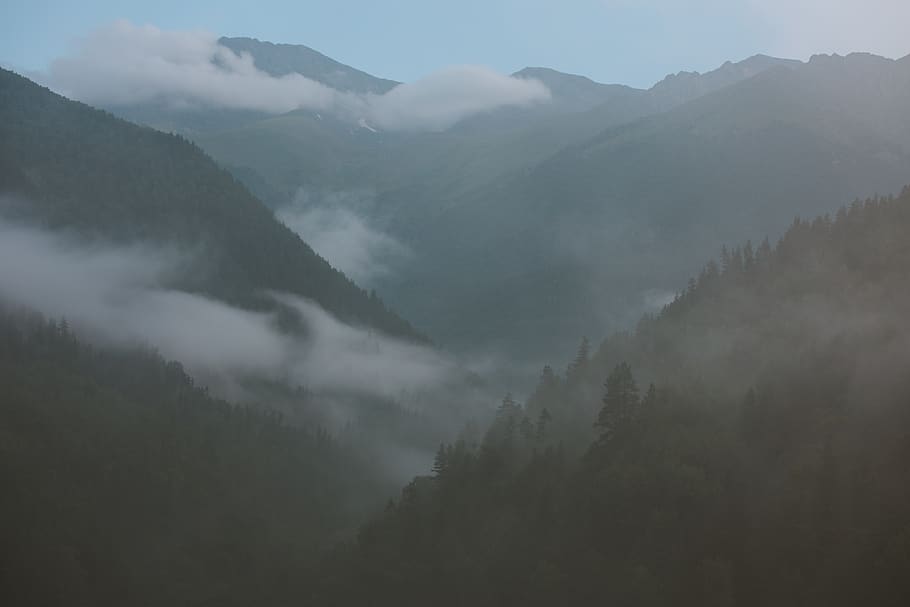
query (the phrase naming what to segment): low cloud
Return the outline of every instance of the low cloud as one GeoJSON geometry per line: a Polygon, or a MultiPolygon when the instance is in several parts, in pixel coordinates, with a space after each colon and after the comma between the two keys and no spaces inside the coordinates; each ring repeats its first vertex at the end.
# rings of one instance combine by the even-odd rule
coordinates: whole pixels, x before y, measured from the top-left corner
{"type": "Polygon", "coordinates": [[[176,107],[207,105],[237,109],[248,109],[271,113],[283,113],[300,107],[325,111],[339,104],[342,96],[336,91],[320,83],[297,74],[275,77],[257,69],[250,54],[239,55],[219,44],[217,35],[203,31],[165,31],[149,25],[136,26],[126,21],[119,21],[96,30],[80,42],[71,54],[53,61],[47,73],[47,84],[67,95],[90,104],[113,106],[162,101],[176,107]]]}
{"type": "Polygon", "coordinates": [[[80,41],[70,54],[53,61],[43,79],[47,85],[64,94],[87,103],[108,107],[145,103],[162,103],[175,108],[204,106],[252,110],[275,114],[301,109],[328,112],[390,130],[442,130],[471,115],[505,106],[521,106],[549,100],[549,90],[538,81],[513,78],[482,67],[471,66],[448,68],[409,84],[404,84],[383,95],[359,95],[341,92],[296,73],[273,76],[256,68],[252,56],[247,53],[238,54],[219,44],[217,35],[203,31],[165,31],[149,25],[137,26],[127,21],[118,21],[95,31],[80,41]]]}
{"type": "Polygon", "coordinates": [[[363,211],[364,204],[371,204],[372,195],[368,193],[348,192],[313,193],[302,189],[293,202],[277,211],[277,217],[294,231],[318,253],[335,267],[362,286],[370,286],[377,279],[387,275],[411,256],[410,250],[394,238],[373,225],[363,211]]]}
{"type": "Polygon", "coordinates": [[[237,379],[256,377],[303,385],[310,390],[397,399],[438,387],[456,375],[455,363],[432,349],[397,340],[375,332],[344,324],[312,302],[287,294],[273,293],[274,300],[297,315],[304,328],[305,338],[278,329],[274,314],[244,310],[204,296],[175,290],[167,286],[183,256],[151,247],[117,247],[89,245],[38,230],[0,221],[0,301],[32,308],[52,317],[65,317],[83,336],[108,345],[148,344],[159,350],[166,358],[179,360],[195,375],[230,393],[237,379]]]}
{"type": "Polygon", "coordinates": [[[383,95],[370,97],[371,117],[379,127],[389,130],[404,130],[419,128],[431,130],[444,130],[466,117],[503,106],[521,106],[550,99],[550,92],[539,80],[516,78],[502,75],[485,67],[473,66],[461,66],[443,69],[413,83],[400,85],[383,95]]]}

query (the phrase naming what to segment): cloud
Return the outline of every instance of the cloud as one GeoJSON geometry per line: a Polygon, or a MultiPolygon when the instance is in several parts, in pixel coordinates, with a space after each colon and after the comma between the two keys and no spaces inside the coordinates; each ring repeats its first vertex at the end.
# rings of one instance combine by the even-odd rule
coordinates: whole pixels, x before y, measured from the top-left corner
{"type": "Polygon", "coordinates": [[[92,340],[112,345],[148,344],[158,349],[166,358],[180,360],[196,378],[203,378],[230,393],[238,379],[259,377],[305,386],[311,390],[395,399],[417,392],[431,390],[450,380],[457,372],[453,362],[433,349],[405,342],[365,329],[344,324],[312,302],[287,294],[272,294],[277,302],[296,314],[305,328],[305,338],[278,329],[274,314],[240,309],[204,296],[175,290],[167,286],[181,264],[181,254],[145,246],[117,247],[81,243],[30,228],[0,221],[0,300],[32,308],[52,317],[66,317],[72,326],[92,340]]]}
{"type": "Polygon", "coordinates": [[[466,117],[503,106],[521,106],[550,99],[550,92],[539,80],[516,78],[502,75],[487,68],[475,66],[461,66],[443,69],[413,83],[400,85],[383,95],[370,97],[371,116],[376,125],[389,130],[405,130],[415,128],[434,130],[444,130],[466,117]]]}
{"type": "Polygon", "coordinates": [[[256,110],[271,113],[282,113],[298,108],[327,110],[339,104],[341,95],[329,87],[296,73],[276,78],[256,68],[249,54],[238,55],[218,43],[216,35],[202,31],[169,32],[150,26],[136,26],[126,21],[118,21],[110,25],[100,28],[81,41],[73,53],[52,62],[47,73],[47,83],[67,95],[91,104],[115,106],[149,102],[164,102],[177,106],[209,105],[228,108],[256,110]]]}
{"type": "Polygon", "coordinates": [[[42,80],[49,86],[70,97],[92,104],[109,107],[151,102],[166,104],[174,108],[205,106],[252,110],[275,114],[301,109],[333,113],[347,118],[362,120],[389,130],[438,130],[447,128],[467,116],[509,105],[527,105],[548,100],[549,92],[541,82],[502,75],[486,68],[466,66],[446,69],[409,84],[400,85],[385,95],[359,95],[341,92],[296,73],[273,76],[256,68],[252,56],[247,53],[238,54],[219,44],[217,35],[203,31],[165,31],[150,25],[137,26],[127,21],[119,21],[98,29],[80,41],[70,54],[53,61],[42,80]]]}
{"type": "Polygon", "coordinates": [[[355,192],[337,192],[317,194],[302,189],[293,203],[278,210],[277,217],[295,232],[326,260],[362,286],[369,286],[374,280],[390,273],[394,267],[408,259],[411,253],[408,248],[392,237],[373,226],[365,215],[356,209],[364,204],[363,199],[372,200],[372,195],[355,192]]]}

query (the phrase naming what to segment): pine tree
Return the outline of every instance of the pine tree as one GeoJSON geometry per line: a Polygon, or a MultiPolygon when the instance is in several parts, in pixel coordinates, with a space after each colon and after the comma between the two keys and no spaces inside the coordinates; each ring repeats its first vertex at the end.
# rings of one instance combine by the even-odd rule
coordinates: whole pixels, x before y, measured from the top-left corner
{"type": "Polygon", "coordinates": [[[588,366],[590,350],[590,344],[587,337],[583,337],[578,349],[576,356],[567,368],[566,377],[567,381],[572,382],[577,381],[584,373],[588,366]]]}
{"type": "Polygon", "coordinates": [[[606,393],[603,399],[603,406],[594,425],[601,431],[600,439],[601,443],[610,440],[619,432],[630,425],[636,414],[640,401],[638,388],[633,377],[630,366],[624,362],[616,366],[607,379],[605,386],[606,393]]]}
{"type": "Polygon", "coordinates": [[[438,478],[443,477],[448,469],[450,462],[450,449],[443,444],[440,444],[439,448],[436,453],[432,470],[433,474],[438,478]]]}
{"type": "Polygon", "coordinates": [[[552,419],[552,417],[548,410],[544,408],[538,417],[536,425],[536,438],[537,442],[544,442],[547,435],[547,428],[552,419]]]}

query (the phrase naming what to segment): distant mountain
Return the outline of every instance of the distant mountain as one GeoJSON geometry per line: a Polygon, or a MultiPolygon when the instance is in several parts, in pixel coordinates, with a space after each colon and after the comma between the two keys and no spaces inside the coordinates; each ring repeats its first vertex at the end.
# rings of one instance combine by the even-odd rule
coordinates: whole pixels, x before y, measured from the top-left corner
{"type": "Polygon", "coordinates": [[[649,96],[657,106],[667,109],[750,78],[767,70],[778,67],[796,67],[801,65],[801,61],[777,58],[759,54],[735,63],[728,61],[718,68],[703,74],[696,72],[681,72],[668,76],[653,86],[649,91],[649,96]]]}
{"type": "Polygon", "coordinates": [[[309,298],[347,322],[374,327],[392,335],[423,340],[411,326],[331,266],[281,222],[237,181],[188,140],[122,121],[105,112],[66,99],[8,70],[0,70],[0,193],[5,194],[4,213],[56,228],[65,228],[120,243],[143,242],[177,246],[190,250],[206,247],[207,265],[182,278],[181,287],[206,293],[235,304],[256,308],[269,305],[265,291],[283,291],[309,298]]]}
{"type": "Polygon", "coordinates": [[[624,85],[598,83],[584,76],[564,73],[549,68],[537,67],[527,67],[513,74],[513,77],[538,80],[548,87],[556,104],[567,110],[580,111],[592,108],[615,97],[632,94],[638,90],[624,85]]]}
{"type": "Polygon", "coordinates": [[[725,242],[780,232],[795,214],[823,212],[832,199],[899,188],[908,174],[908,59],[895,61],[859,54],[846,57],[817,56],[807,63],[759,55],[703,73],[685,72],[669,76],[647,90],[597,83],[586,78],[543,68],[525,68],[515,76],[540,78],[551,90],[554,102],[533,108],[510,108],[472,117],[442,133],[377,133],[304,110],[198,134],[196,141],[276,207],[291,203],[297,191],[368,192],[372,202],[358,212],[408,246],[416,256],[377,283],[393,304],[444,342],[463,348],[483,342],[511,352],[540,352],[538,340],[565,351],[579,335],[633,321],[640,311],[678,287],[672,280],[725,242]]]}
{"type": "MultiPolygon", "coordinates": [[[[378,134],[318,113],[301,110],[283,116],[241,121],[234,128],[206,129],[193,138],[225,165],[250,169],[279,191],[292,194],[299,187],[340,188],[369,188],[396,198],[395,209],[400,209],[402,187],[410,192],[404,198],[436,199],[474,188],[516,170],[526,169],[570,144],[582,141],[598,131],[666,110],[766,69],[798,62],[759,56],[737,63],[730,63],[703,75],[692,73],[670,77],[648,90],[595,82],[587,78],[546,68],[524,68],[513,76],[539,79],[552,91],[552,102],[528,108],[505,108],[466,119],[445,133],[378,134]]],[[[256,187],[257,178],[250,172],[240,175],[256,187]]]]}
{"type": "MultiPolygon", "coordinates": [[[[218,42],[238,54],[245,53],[251,55],[257,68],[276,77],[296,73],[341,91],[362,94],[382,94],[400,84],[396,81],[379,78],[336,61],[304,45],[276,44],[245,37],[221,37],[218,42]]],[[[117,115],[132,121],[166,131],[182,133],[192,137],[236,128],[274,117],[262,111],[229,109],[213,107],[176,107],[165,101],[116,106],[110,109],[117,115]]]]}
{"type": "Polygon", "coordinates": [[[246,37],[221,37],[219,43],[239,54],[245,52],[251,55],[257,68],[274,76],[282,76],[292,73],[297,73],[341,91],[357,93],[370,93],[381,94],[387,92],[399,84],[395,81],[376,77],[336,61],[304,45],[292,44],[276,44],[246,37]]]}
{"type": "Polygon", "coordinates": [[[717,250],[722,243],[780,233],[795,215],[811,215],[829,210],[832,200],[846,201],[867,191],[895,192],[910,176],[910,60],[894,61],[866,55],[819,57],[798,67],[776,67],[667,111],[609,128],[583,142],[570,145],[524,171],[514,172],[453,200],[409,226],[414,236],[413,248],[439,263],[414,269],[383,288],[418,321],[431,322],[440,340],[496,343],[528,352],[536,347],[526,339],[561,340],[564,352],[581,334],[627,324],[658,295],[679,288],[672,276],[691,270],[691,264],[717,250]],[[408,302],[437,301],[435,310],[410,308],[408,302]]]}

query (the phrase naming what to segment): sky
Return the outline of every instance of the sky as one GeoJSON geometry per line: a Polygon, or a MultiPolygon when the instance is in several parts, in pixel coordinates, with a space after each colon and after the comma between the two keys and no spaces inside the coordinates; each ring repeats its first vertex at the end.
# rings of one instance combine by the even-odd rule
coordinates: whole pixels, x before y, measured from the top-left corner
{"type": "Polygon", "coordinates": [[[68,54],[83,36],[118,19],[168,30],[203,30],[221,35],[250,36],[269,41],[306,44],[342,62],[382,77],[409,82],[451,65],[482,65],[507,74],[527,66],[544,66],[588,76],[596,80],[648,87],[668,74],[684,70],[707,71],[728,60],[740,60],[758,52],[807,60],[814,53],[868,51],[894,58],[910,54],[910,39],[904,30],[910,21],[910,0],[560,0],[460,0],[456,2],[432,2],[425,0],[260,0],[256,2],[148,0],[4,0],[0,28],[0,64],[21,71],[43,70],[55,59],[68,54]]]}

